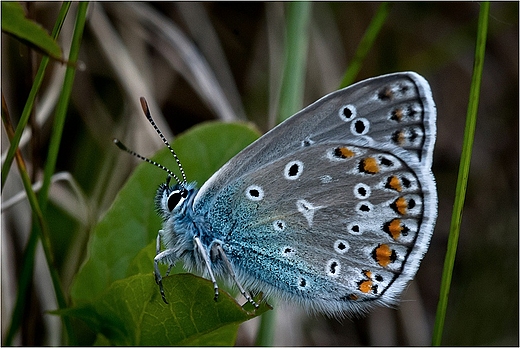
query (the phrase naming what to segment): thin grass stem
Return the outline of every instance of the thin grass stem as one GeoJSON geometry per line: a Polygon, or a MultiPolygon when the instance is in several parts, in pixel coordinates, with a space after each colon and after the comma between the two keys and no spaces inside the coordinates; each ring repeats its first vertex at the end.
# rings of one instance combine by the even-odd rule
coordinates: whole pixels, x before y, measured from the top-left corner
{"type": "Polygon", "coordinates": [[[348,86],[354,82],[368,53],[372,47],[379,33],[383,26],[390,11],[392,4],[387,2],[380,3],[380,5],[358,46],[354,56],[341,82],[340,87],[341,88],[348,86]]]}
{"type": "Polygon", "coordinates": [[[440,346],[442,339],[442,335],[444,326],[453,271],[461,224],[463,207],[465,199],[470,166],[477,116],[484,62],[488,25],[489,9],[490,5],[489,2],[483,2],[480,9],[472,81],[470,89],[470,94],[467,112],[463,144],[456,189],[455,200],[453,209],[447,249],[442,276],[440,294],[433,334],[432,343],[435,346],[440,346]]]}

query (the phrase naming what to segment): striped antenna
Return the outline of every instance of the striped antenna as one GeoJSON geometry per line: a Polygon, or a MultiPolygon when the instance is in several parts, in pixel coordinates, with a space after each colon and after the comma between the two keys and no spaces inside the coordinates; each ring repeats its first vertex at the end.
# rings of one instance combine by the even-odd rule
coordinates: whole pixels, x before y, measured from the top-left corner
{"type": "Polygon", "coordinates": [[[181,174],[183,178],[183,182],[182,183],[178,182],[181,184],[185,184],[187,181],[184,170],[178,157],[164,136],[154,121],[150,113],[148,105],[145,98],[141,96],[140,100],[143,111],[145,114],[148,120],[154,128],[166,146],[167,146],[171,153],[174,157],[180,170],[181,174]]]}
{"type": "Polygon", "coordinates": [[[170,177],[173,177],[177,182],[178,183],[184,186],[180,181],[176,174],[175,174],[170,170],[164,166],[159,163],[149,159],[127,148],[122,142],[115,138],[114,137],[113,141],[118,148],[129,153],[130,154],[140,159],[158,167],[167,172],[169,176],[168,179],[168,182],[170,177]]]}
{"type": "Polygon", "coordinates": [[[167,172],[169,176],[168,175],[167,183],[169,183],[170,178],[173,177],[177,183],[183,186],[187,183],[186,176],[179,159],[174,151],[152,118],[145,98],[141,96],[140,100],[143,111],[148,120],[152,125],[161,138],[168,148],[174,157],[177,163],[183,178],[182,182],[177,175],[167,168],[161,164],[143,156],[129,149],[119,140],[115,138],[113,140],[114,144],[119,148],[140,159],[153,165],[154,165],[167,172]]]}

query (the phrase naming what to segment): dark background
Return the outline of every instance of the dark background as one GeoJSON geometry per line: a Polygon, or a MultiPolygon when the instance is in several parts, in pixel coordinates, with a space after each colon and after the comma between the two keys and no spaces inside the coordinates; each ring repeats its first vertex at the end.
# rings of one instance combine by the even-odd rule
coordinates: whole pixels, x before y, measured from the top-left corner
{"type": "MultiPolygon", "coordinates": [[[[85,66],[77,72],[57,169],[71,174],[82,190],[82,202],[67,183],[57,183],[51,192],[52,203],[48,216],[60,275],[67,290],[85,255],[89,232],[110,205],[136,162],[120,153],[111,143],[112,137],[122,135],[141,154],[150,155],[162,145],[142,121],[137,99],[143,92],[156,109],[154,115],[169,135],[177,134],[200,122],[221,117],[207,100],[216,94],[214,86],[204,92],[179,55],[179,48],[164,42],[142,18],[128,9],[128,3],[90,3],[80,57],[85,66]],[[104,13],[104,22],[94,21],[99,12],[104,13]],[[128,56],[119,52],[117,42],[128,56]]],[[[399,310],[380,309],[365,318],[339,321],[307,315],[290,308],[279,310],[276,345],[328,345],[429,344],[437,305],[459,164],[474,56],[479,2],[407,3],[393,3],[389,15],[356,80],[396,71],[414,70],[429,80],[438,111],[438,132],[433,169],[438,184],[439,216],[429,251],[399,310]]],[[[478,119],[468,189],[443,341],[447,345],[518,345],[518,41],[518,2],[492,2],[478,119]]],[[[206,60],[234,114],[254,122],[263,132],[269,128],[268,115],[273,115],[283,59],[283,36],[285,3],[240,2],[218,3],[145,3],[140,5],[157,11],[178,28],[206,60]]],[[[303,107],[337,88],[379,3],[319,3],[312,4],[303,107]]],[[[2,211],[2,334],[6,331],[15,297],[20,258],[30,230],[30,212],[27,202],[23,202],[2,211]]],[[[43,311],[57,308],[44,262],[40,256],[20,338],[14,343],[27,345],[60,344],[59,320],[43,311]]],[[[41,56],[2,33],[2,92],[16,125],[32,82],[33,66],[38,66],[41,56]]],[[[59,89],[60,64],[54,63],[40,93],[36,115],[46,120],[35,124],[33,141],[23,146],[24,155],[38,178],[45,159],[52,123],[53,90],[59,89]]],[[[29,15],[51,32],[59,8],[59,3],[28,3],[29,15]]],[[[23,188],[14,170],[10,175],[2,196],[3,203],[23,188]]],[[[246,345],[254,342],[255,323],[248,323],[241,328],[237,344],[246,345]]],[[[69,46],[75,12],[74,5],[60,37],[61,47],[69,46]]],[[[2,130],[2,154],[7,150],[7,138],[2,130]]]]}

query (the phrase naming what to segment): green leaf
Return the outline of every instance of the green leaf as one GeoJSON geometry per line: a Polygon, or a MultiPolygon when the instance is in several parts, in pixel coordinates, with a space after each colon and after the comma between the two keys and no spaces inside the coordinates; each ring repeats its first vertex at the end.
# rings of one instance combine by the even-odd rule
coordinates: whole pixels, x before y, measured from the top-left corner
{"type": "Polygon", "coordinates": [[[3,32],[10,34],[27,43],[34,46],[53,58],[63,61],[61,49],[55,40],[48,34],[46,30],[37,23],[25,17],[25,13],[21,4],[17,2],[10,2],[2,1],[1,6],[2,13],[1,18],[2,24],[1,24],[3,32]]]}
{"type": "MultiPolygon", "coordinates": [[[[164,182],[167,176],[165,172],[147,163],[142,163],[136,169],[118,195],[112,206],[101,221],[95,227],[89,245],[88,258],[74,280],[71,291],[71,296],[75,304],[90,303],[115,281],[140,272],[151,274],[153,269],[153,243],[162,224],[154,209],[154,197],[158,185],[164,182]]],[[[212,122],[195,127],[186,133],[178,137],[172,145],[181,160],[189,180],[196,180],[199,184],[203,183],[226,162],[246,146],[258,138],[259,133],[246,124],[228,124],[212,122]]],[[[175,161],[166,147],[165,148],[152,158],[170,168],[176,168],[175,161]]]]}
{"type": "MultiPolygon", "coordinates": [[[[158,185],[164,182],[167,173],[147,163],[142,163],[135,170],[104,217],[95,227],[89,245],[89,256],[73,282],[71,291],[74,307],[57,313],[82,319],[97,335],[96,344],[110,345],[230,345],[234,343],[239,324],[270,309],[264,304],[253,314],[241,308],[231,296],[221,290],[217,304],[213,299],[214,295],[212,283],[207,280],[193,275],[175,275],[164,278],[164,287],[169,305],[163,302],[153,276],[153,259],[155,255],[155,238],[162,223],[154,210],[154,197],[158,185]]],[[[188,179],[203,183],[230,158],[259,137],[259,133],[246,124],[228,124],[212,122],[195,127],[177,138],[172,145],[181,160],[188,179]]],[[[166,147],[152,158],[170,168],[176,168],[176,162],[166,147]]]]}
{"type": "Polygon", "coordinates": [[[97,300],[92,303],[60,312],[60,314],[79,318],[86,322],[99,335],[97,341],[113,345],[140,345],[144,346],[173,345],[233,345],[236,338],[238,325],[270,309],[264,302],[256,312],[248,312],[238,305],[235,300],[226,293],[222,293],[217,301],[213,301],[213,289],[210,281],[190,274],[182,274],[166,277],[164,283],[169,305],[164,303],[158,291],[152,273],[144,275],[140,274],[114,282],[97,300]]]}
{"type": "MultiPolygon", "coordinates": [[[[151,264],[153,264],[153,260],[156,254],[156,242],[152,240],[146,247],[139,251],[139,252],[131,262],[126,274],[127,277],[138,274],[144,274],[152,272],[151,264]]],[[[177,271],[173,273],[178,273],[177,271]]]]}

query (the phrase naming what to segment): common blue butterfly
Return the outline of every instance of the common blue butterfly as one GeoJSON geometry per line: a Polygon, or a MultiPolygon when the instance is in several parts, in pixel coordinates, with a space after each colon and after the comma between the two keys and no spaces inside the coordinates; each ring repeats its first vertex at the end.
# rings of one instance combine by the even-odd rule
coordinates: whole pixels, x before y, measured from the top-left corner
{"type": "Polygon", "coordinates": [[[414,72],[402,72],[371,78],[325,96],[280,124],[231,159],[198,190],[196,183],[188,182],[177,156],[151,118],[146,102],[142,99],[143,108],[149,120],[177,160],[182,179],[163,166],[135,153],[116,140],[119,147],[168,171],[167,181],[159,186],[155,199],[156,207],[164,222],[158,234],[154,271],[163,299],[167,303],[158,264],[163,262],[171,267],[181,259],[188,270],[197,270],[212,280],[217,300],[218,288],[215,276],[220,275],[232,279],[246,299],[256,306],[249,293],[252,289],[301,305],[308,310],[335,316],[362,313],[374,305],[394,305],[407,284],[415,275],[429,244],[437,214],[437,195],[435,181],[431,170],[436,131],[436,110],[429,85],[424,78],[414,72]],[[170,186],[171,178],[177,181],[170,186]]]}

